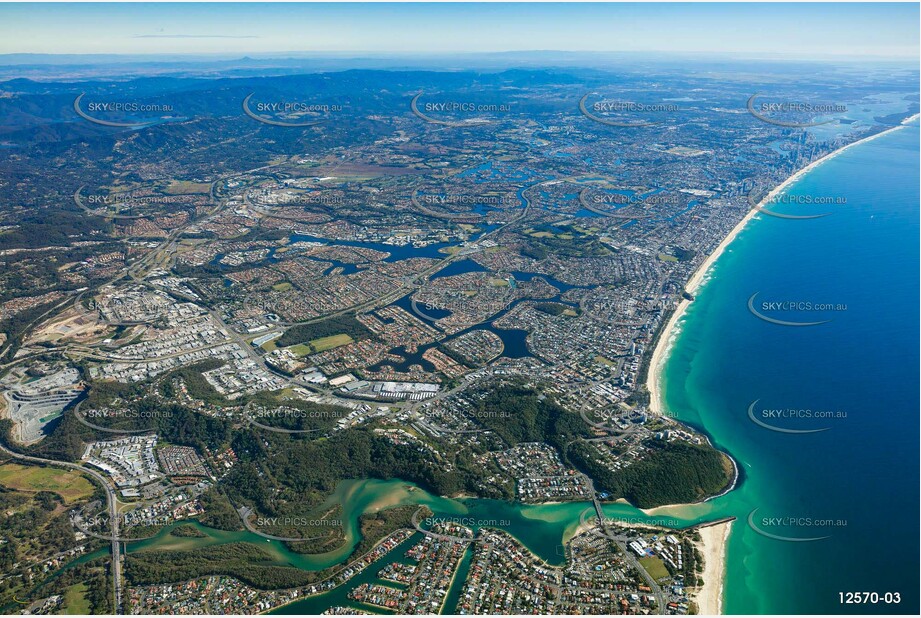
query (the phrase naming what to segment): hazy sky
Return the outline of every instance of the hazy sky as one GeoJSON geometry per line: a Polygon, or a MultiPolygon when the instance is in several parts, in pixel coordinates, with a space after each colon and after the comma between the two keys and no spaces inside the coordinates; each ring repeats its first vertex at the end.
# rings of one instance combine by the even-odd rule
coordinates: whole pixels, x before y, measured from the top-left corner
{"type": "Polygon", "coordinates": [[[0,4],[0,53],[230,53],[344,51],[417,53],[426,54],[527,50],[606,51],[721,52],[777,53],[807,58],[832,55],[919,56],[919,7],[918,3],[710,4],[287,4],[0,4]]]}

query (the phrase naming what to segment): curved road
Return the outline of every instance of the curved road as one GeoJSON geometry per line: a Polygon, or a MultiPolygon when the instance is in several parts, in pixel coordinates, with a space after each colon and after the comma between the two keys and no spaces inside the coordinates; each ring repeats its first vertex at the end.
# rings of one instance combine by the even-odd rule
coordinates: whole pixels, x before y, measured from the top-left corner
{"type": "Polygon", "coordinates": [[[67,462],[25,455],[11,450],[0,442],[0,451],[16,459],[42,465],[56,466],[79,471],[91,477],[102,485],[106,492],[107,504],[110,518],[113,584],[115,610],[116,614],[122,614],[122,590],[120,552],[120,544],[118,540],[118,524],[116,500],[114,490],[102,474],[81,465],[67,462]]]}

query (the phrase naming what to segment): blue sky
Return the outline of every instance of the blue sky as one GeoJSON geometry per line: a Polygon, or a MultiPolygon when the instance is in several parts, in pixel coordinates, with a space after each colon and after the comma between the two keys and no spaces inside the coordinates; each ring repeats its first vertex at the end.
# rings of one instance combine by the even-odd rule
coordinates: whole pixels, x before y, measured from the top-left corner
{"type": "Polygon", "coordinates": [[[249,4],[227,3],[199,4],[0,4],[0,53],[108,53],[137,54],[174,53],[359,52],[434,54],[533,50],[702,52],[791,55],[797,57],[860,56],[918,57],[919,51],[919,7],[918,3],[616,4],[249,4]]]}

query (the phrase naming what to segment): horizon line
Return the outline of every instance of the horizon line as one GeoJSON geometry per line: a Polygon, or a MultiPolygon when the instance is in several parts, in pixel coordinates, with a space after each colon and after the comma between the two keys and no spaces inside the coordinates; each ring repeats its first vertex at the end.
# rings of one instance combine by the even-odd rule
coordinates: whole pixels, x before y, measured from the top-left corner
{"type": "Polygon", "coordinates": [[[322,56],[347,56],[354,55],[397,58],[425,56],[430,58],[522,54],[551,54],[596,55],[613,54],[679,56],[737,56],[742,54],[749,59],[753,56],[772,57],[809,61],[843,59],[886,59],[899,60],[918,59],[918,53],[900,55],[884,54],[851,54],[843,53],[803,54],[795,52],[786,52],[747,50],[728,50],[724,51],[702,50],[594,50],[538,49],[471,51],[443,51],[433,52],[422,49],[411,51],[337,50],[218,51],[208,52],[54,52],[29,51],[0,53],[0,57],[21,56],[69,57],[73,56],[127,58],[208,58],[223,57],[227,59],[301,59],[283,56],[293,54],[306,58],[311,55],[322,56]]]}

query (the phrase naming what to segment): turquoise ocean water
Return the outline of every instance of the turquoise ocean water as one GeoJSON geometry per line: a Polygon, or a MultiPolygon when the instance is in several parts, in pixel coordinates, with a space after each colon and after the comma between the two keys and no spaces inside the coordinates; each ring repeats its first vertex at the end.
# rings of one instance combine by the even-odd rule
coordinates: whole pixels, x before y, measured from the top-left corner
{"type": "Polygon", "coordinates": [[[812,170],[789,189],[789,195],[835,199],[833,204],[820,206],[789,202],[773,209],[792,214],[832,212],[822,219],[794,220],[758,215],[720,257],[682,320],[660,381],[667,410],[704,430],[739,461],[744,476],[736,491],[703,505],[669,511],[686,516],[737,515],[729,541],[724,607],[726,613],[916,613],[919,608],[919,485],[918,462],[919,410],[919,132],[916,124],[852,148],[812,170]],[[840,604],[839,592],[877,592],[880,597],[876,604],[840,604]],[[767,317],[790,322],[831,321],[807,327],[783,326],[760,319],[750,312],[747,301],[757,292],[753,307],[767,317]],[[767,303],[784,301],[832,305],[834,310],[779,309],[767,303]],[[814,432],[793,433],[770,430],[752,421],[748,412],[750,408],[756,419],[775,428],[814,432]]]}
{"type": "MultiPolygon", "coordinates": [[[[741,468],[740,484],[728,494],[700,504],[660,509],[649,517],[625,503],[604,505],[606,516],[680,527],[731,515],[737,518],[729,538],[723,612],[730,613],[918,613],[919,381],[919,131],[916,125],[859,145],[816,168],[789,189],[789,195],[832,200],[830,205],[785,204],[772,209],[793,214],[832,212],[821,219],[793,220],[758,215],[721,256],[681,321],[660,380],[668,411],[708,433],[717,446],[731,453],[741,468]],[[762,304],[783,301],[831,304],[835,311],[778,311],[762,304]],[[783,326],[761,320],[750,312],[747,301],[757,292],[754,307],[768,317],[790,321],[831,321],[808,327],[783,326]],[[840,593],[878,593],[875,604],[840,604],[840,593]],[[749,409],[756,419],[775,428],[818,432],[792,433],[770,430],[750,420],[749,409]],[[812,412],[813,418],[791,418],[790,410],[812,412]],[[783,410],[785,415],[766,415],[764,410],[783,410]]],[[[345,507],[348,543],[327,555],[300,556],[255,535],[207,530],[205,539],[177,539],[166,534],[132,545],[129,552],[238,541],[255,542],[276,553],[278,563],[315,571],[342,562],[357,542],[358,515],[398,504],[425,504],[440,516],[473,517],[510,532],[541,558],[555,564],[563,562],[562,544],[575,530],[591,503],[523,506],[489,500],[438,498],[399,480],[343,482],[333,497],[345,507]]],[[[332,605],[351,604],[346,592],[363,581],[376,581],[376,570],[402,552],[395,552],[342,589],[281,608],[274,613],[318,614],[332,605]]],[[[452,612],[457,590],[445,612],[452,612]]]]}

